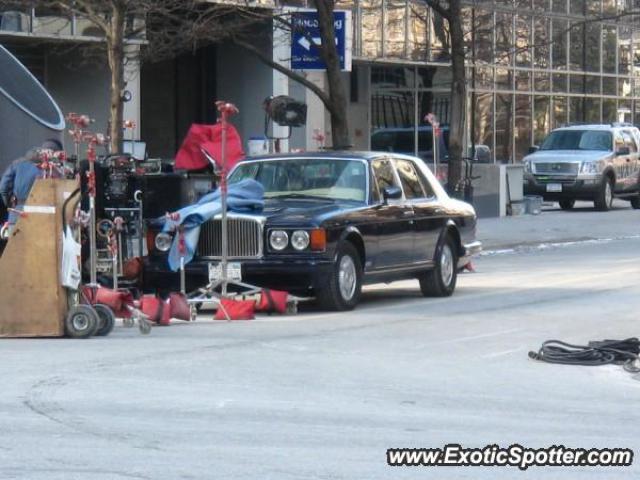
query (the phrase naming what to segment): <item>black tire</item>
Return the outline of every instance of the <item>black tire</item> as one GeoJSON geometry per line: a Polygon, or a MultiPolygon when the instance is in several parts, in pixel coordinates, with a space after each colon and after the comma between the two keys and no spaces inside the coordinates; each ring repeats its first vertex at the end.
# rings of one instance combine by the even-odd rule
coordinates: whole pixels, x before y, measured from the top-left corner
{"type": "Polygon", "coordinates": [[[606,211],[610,210],[613,200],[613,180],[609,177],[605,175],[602,180],[599,190],[594,200],[594,206],[596,210],[601,211],[606,211]]]}
{"type": "Polygon", "coordinates": [[[361,295],[363,270],[360,256],[355,246],[349,242],[344,242],[339,244],[332,272],[326,286],[320,288],[316,290],[316,300],[322,309],[343,311],[353,309],[359,302],[361,295]]]}
{"type": "Polygon", "coordinates": [[[88,338],[96,333],[99,323],[98,313],[89,305],[77,305],[69,309],[68,313],[65,319],[65,333],[68,337],[80,339],[88,338]]]}
{"type": "Polygon", "coordinates": [[[112,331],[115,325],[115,316],[113,312],[110,308],[105,305],[97,304],[93,306],[99,318],[99,326],[95,334],[97,336],[105,336],[109,335],[112,331]]]}
{"type": "Polygon", "coordinates": [[[630,203],[633,209],[640,209],[640,195],[633,197],[630,199],[630,203]]]}
{"type": "Polygon", "coordinates": [[[566,199],[564,200],[560,200],[559,203],[561,209],[567,211],[573,209],[575,204],[575,200],[573,199],[566,199]]]}
{"type": "Polygon", "coordinates": [[[434,260],[435,268],[424,273],[418,277],[422,294],[427,297],[444,297],[451,296],[454,292],[457,281],[457,272],[458,250],[455,242],[450,235],[444,235],[438,245],[434,260]]]}

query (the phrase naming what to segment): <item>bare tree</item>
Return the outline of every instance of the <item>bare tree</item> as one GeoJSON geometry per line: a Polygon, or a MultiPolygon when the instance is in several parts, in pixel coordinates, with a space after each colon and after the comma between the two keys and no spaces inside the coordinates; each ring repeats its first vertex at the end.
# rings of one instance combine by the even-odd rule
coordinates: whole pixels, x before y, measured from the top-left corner
{"type": "MultiPolygon", "coordinates": [[[[332,143],[333,149],[347,149],[351,147],[351,139],[349,129],[347,110],[347,99],[341,71],[340,59],[337,49],[334,22],[335,0],[312,0],[318,14],[321,44],[314,43],[313,39],[309,39],[311,47],[316,49],[326,66],[328,93],[306,78],[303,74],[285,66],[273,59],[271,55],[266,53],[257,46],[255,39],[249,40],[239,28],[231,31],[230,37],[232,41],[254,55],[264,63],[310,90],[319,98],[329,113],[331,122],[332,143]]],[[[251,12],[251,15],[260,17],[265,21],[273,22],[277,27],[291,33],[295,32],[297,27],[292,22],[291,14],[271,11],[251,12]]]]}

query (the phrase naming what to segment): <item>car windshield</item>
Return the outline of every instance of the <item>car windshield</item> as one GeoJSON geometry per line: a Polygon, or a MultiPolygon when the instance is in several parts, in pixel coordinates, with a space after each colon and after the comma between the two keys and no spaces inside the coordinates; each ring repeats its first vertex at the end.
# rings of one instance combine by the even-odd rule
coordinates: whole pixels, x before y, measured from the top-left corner
{"type": "Polygon", "coordinates": [[[612,151],[612,137],[611,133],[607,131],[591,130],[560,130],[552,132],[546,139],[539,150],[587,150],[612,151]]]}
{"type": "Polygon", "coordinates": [[[246,179],[254,179],[263,185],[265,192],[265,198],[313,198],[333,200],[344,200],[362,202],[366,202],[366,183],[367,171],[366,164],[362,161],[324,158],[298,159],[293,158],[268,160],[241,164],[234,170],[229,179],[229,183],[234,183],[246,179]]]}

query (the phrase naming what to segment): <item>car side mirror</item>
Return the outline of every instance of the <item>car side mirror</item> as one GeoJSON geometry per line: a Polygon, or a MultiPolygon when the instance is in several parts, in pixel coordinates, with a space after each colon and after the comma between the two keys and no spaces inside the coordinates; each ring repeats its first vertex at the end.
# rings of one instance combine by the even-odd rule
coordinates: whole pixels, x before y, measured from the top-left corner
{"type": "Polygon", "coordinates": [[[532,154],[538,151],[539,150],[539,146],[535,145],[531,146],[530,146],[528,150],[528,154],[532,154]]]}
{"type": "Polygon", "coordinates": [[[401,189],[397,186],[391,186],[389,187],[385,187],[383,190],[383,198],[385,202],[385,204],[388,200],[393,199],[399,199],[402,197],[402,193],[401,189]]]}
{"type": "Polygon", "coordinates": [[[621,147],[616,150],[616,155],[621,156],[630,154],[630,150],[628,146],[627,148],[625,145],[625,147],[621,147]]]}

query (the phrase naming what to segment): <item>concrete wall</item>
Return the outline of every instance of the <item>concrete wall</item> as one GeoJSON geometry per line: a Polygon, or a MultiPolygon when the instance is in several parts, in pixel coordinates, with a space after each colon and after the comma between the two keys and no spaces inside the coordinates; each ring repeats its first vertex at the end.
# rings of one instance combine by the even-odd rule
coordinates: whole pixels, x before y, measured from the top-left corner
{"type": "Polygon", "coordinates": [[[238,107],[240,114],[233,117],[232,121],[238,129],[246,150],[246,143],[251,136],[263,135],[264,127],[264,112],[262,105],[265,99],[272,94],[272,79],[273,73],[271,69],[256,58],[238,47],[231,45],[225,45],[224,48],[219,48],[216,60],[217,82],[217,98],[233,103],[238,107]]]}

